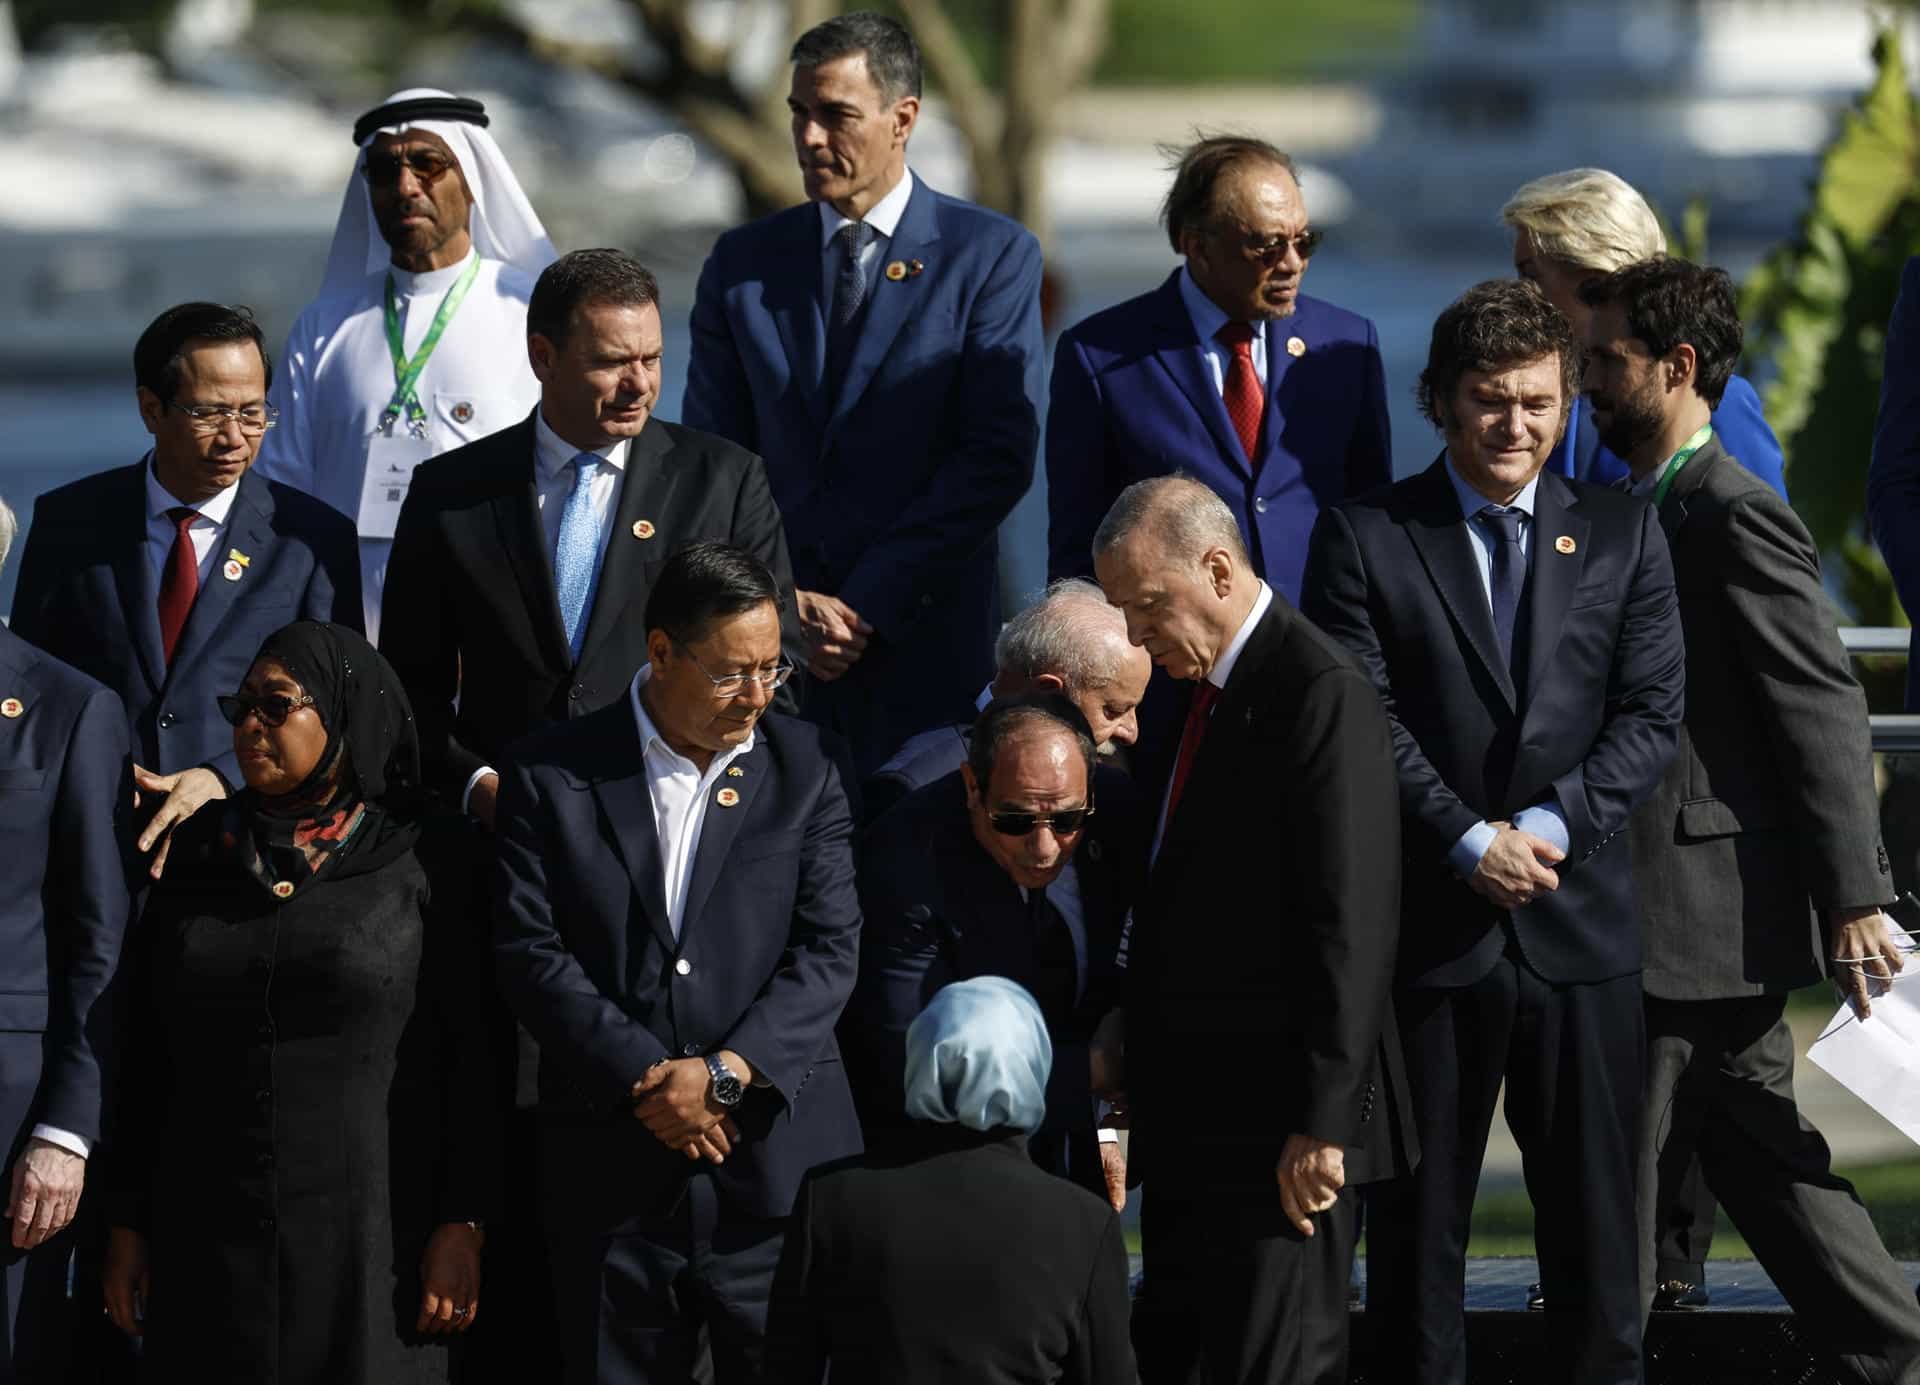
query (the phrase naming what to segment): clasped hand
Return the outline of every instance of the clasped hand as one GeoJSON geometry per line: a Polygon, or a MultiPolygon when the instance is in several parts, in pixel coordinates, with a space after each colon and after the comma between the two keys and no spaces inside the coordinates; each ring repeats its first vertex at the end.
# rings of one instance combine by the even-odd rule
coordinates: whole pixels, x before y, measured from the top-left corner
{"type": "Polygon", "coordinates": [[[1513,909],[1529,904],[1539,892],[1558,890],[1558,875],[1552,867],[1564,860],[1565,853],[1546,839],[1513,827],[1509,822],[1491,823],[1496,829],[1496,836],[1485,852],[1468,883],[1476,892],[1502,908],[1513,909]]]}
{"type": "Polygon", "coordinates": [[[837,597],[824,593],[801,590],[796,592],[796,605],[809,651],[808,673],[821,681],[834,681],[849,671],[865,652],[873,627],[848,605],[837,597]]]}
{"type": "Polygon", "coordinates": [[[712,1081],[704,1057],[663,1060],[652,1067],[633,1085],[634,1115],[663,1144],[684,1153],[691,1160],[705,1158],[716,1165],[722,1163],[741,1135],[725,1108],[712,1099],[712,1081]]]}
{"type": "Polygon", "coordinates": [[[1341,1147],[1298,1132],[1288,1136],[1276,1166],[1276,1177],[1283,1213],[1303,1236],[1311,1238],[1315,1233],[1310,1216],[1332,1209],[1344,1184],[1344,1153],[1341,1147]]]}

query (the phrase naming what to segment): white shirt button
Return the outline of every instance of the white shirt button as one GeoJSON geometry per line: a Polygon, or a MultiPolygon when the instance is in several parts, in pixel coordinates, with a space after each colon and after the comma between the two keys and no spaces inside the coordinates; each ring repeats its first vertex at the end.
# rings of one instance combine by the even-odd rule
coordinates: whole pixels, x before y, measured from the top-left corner
{"type": "Polygon", "coordinates": [[[684,976],[689,975],[692,969],[690,962],[684,958],[679,958],[675,964],[675,970],[677,974],[684,976]]]}

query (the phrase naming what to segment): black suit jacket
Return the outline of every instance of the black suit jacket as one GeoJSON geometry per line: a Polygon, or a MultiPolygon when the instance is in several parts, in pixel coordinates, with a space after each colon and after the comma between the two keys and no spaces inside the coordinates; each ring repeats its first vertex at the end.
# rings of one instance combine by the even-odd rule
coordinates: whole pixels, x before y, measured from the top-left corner
{"type": "Polygon", "coordinates": [[[500,762],[509,744],[535,727],[584,715],[620,701],[647,654],[644,609],[653,584],[666,561],[686,543],[719,539],[751,551],[772,569],[786,601],[783,622],[790,654],[799,647],[790,566],[780,520],[758,457],[722,439],[655,418],[632,440],[578,664],[571,658],[535,494],[535,421],[531,413],[525,421],[419,466],[396,529],[382,606],[380,648],[404,681],[418,719],[429,782],[457,801],[474,770],[500,762]]]}
{"type": "MultiPolygon", "coordinates": [[[[972,835],[963,779],[957,769],[905,797],[868,830],[860,844],[860,890],[864,927],[859,982],[841,1029],[868,1138],[904,1127],[905,1031],[939,989],[952,982],[983,975],[1000,975],[1036,991],[1039,962],[1026,904],[1016,884],[981,848],[972,835]]],[[[1083,995],[1070,1013],[1045,1015],[1054,1053],[1046,1123],[1032,1144],[1041,1165],[1104,1191],[1096,1148],[1087,1046],[1101,1019],[1121,1001],[1125,921],[1144,883],[1146,837],[1137,795],[1125,775],[1111,768],[1095,770],[1095,810],[1075,853],[1088,961],[1083,995]]]]}
{"type": "Polygon", "coordinates": [[[116,969],[129,916],[131,780],[125,715],[115,694],[0,627],[0,853],[8,863],[7,888],[0,896],[0,1030],[39,1036],[31,1072],[10,1068],[0,1079],[0,1148],[13,1151],[35,1123],[44,1122],[94,1141],[101,1133],[102,1070],[101,1000],[116,969]]]}
{"type": "Polygon", "coordinates": [[[164,658],[158,613],[159,579],[148,551],[145,460],[81,479],[39,497],[24,548],[10,624],[15,633],[112,689],[125,707],[136,762],[161,774],[209,764],[233,787],[241,783],[230,730],[216,709],[215,697],[236,691],[264,638],[296,620],[333,621],[359,631],[362,620],[357,538],[350,521],[307,494],[249,471],[240,479],[229,517],[169,665],[164,658]],[[237,581],[224,577],[229,552],[245,556],[237,581]]]}
{"type": "Polygon", "coordinates": [[[539,1100],[563,1147],[547,1190],[550,1208],[606,1226],[675,1197],[695,1167],[654,1140],[632,1115],[631,1085],[657,1060],[733,1049],[772,1085],[750,1089],[735,1117],[746,1139],[712,1176],[749,1216],[783,1217],[807,1168],[860,1151],[860,1135],[833,1031],[855,981],[860,923],[851,847],[852,821],[835,756],[819,730],[776,714],[761,718],[753,747],[721,782],[740,796],[734,807],[708,804],[677,941],[666,910],[660,852],[638,730],[630,702],[623,700],[583,719],[546,728],[523,741],[504,770],[497,823],[496,962],[507,1001],[539,1046],[539,1100]]]}
{"type": "Polygon", "coordinates": [[[1883,905],[1896,897],[1879,829],[1866,698],[1855,680],[1821,581],[1817,549],[1792,509],[1713,440],[1708,442],[1676,475],[1658,515],[1670,542],[1686,649],[1687,714],[1677,756],[1632,825],[1632,860],[1646,933],[1645,985],[1650,994],[1679,1001],[1784,992],[1825,975],[1827,951],[1812,910],[1883,905]]]}
{"type": "Polygon", "coordinates": [[[1172,1178],[1186,1177],[1195,1157],[1212,1162],[1216,1178],[1272,1190],[1272,1170],[1288,1134],[1305,1133],[1344,1147],[1347,1182],[1362,1183],[1405,1172],[1415,1159],[1400,1050],[1389,998],[1399,924],[1394,769],[1388,730],[1377,696],[1352,659],[1276,592],[1219,694],[1176,812],[1166,825],[1129,946],[1126,1060],[1134,1130],[1131,1159],[1150,1182],[1161,1159],[1172,1178]]]}
{"type": "Polygon", "coordinates": [[[775,1385],[818,1385],[828,1365],[835,1385],[1134,1385],[1134,1364],[1128,1340],[1127,1259],[1120,1219],[1103,1201],[1038,1170],[1025,1155],[1019,1136],[919,1124],[919,1148],[910,1155],[821,1170],[802,1186],[773,1288],[768,1331],[768,1380],[775,1385]]]}
{"type": "Polygon", "coordinates": [[[1316,529],[1306,585],[1306,610],[1366,667],[1387,707],[1398,768],[1405,862],[1401,974],[1414,984],[1467,985],[1493,967],[1509,927],[1529,965],[1552,983],[1592,982],[1637,972],[1642,963],[1627,842],[1620,835],[1675,753],[1682,708],[1684,657],[1667,545],[1650,506],[1631,496],[1542,472],[1536,493],[1528,584],[1514,647],[1525,654],[1519,686],[1500,656],[1489,603],[1444,458],[1419,475],[1327,511],[1316,529]],[[1565,814],[1571,844],[1556,889],[1507,915],[1470,889],[1448,866],[1447,851],[1475,822],[1502,820],[1547,797],[1565,814]]]}

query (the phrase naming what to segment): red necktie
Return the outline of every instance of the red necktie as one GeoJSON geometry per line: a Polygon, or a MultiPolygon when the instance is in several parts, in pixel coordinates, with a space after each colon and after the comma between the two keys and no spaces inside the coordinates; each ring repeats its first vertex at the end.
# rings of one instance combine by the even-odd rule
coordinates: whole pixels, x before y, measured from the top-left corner
{"type": "Polygon", "coordinates": [[[1224,400],[1230,419],[1242,445],[1247,462],[1251,465],[1255,459],[1263,417],[1265,398],[1252,358],[1253,329],[1248,323],[1230,320],[1216,332],[1216,340],[1231,350],[1232,356],[1225,374],[1224,400]]]}
{"type": "Polygon", "coordinates": [[[162,573],[158,601],[159,623],[165,660],[170,665],[175,649],[197,594],[197,561],[188,529],[199,513],[188,507],[175,507],[166,512],[176,527],[176,534],[162,573]]]}
{"type": "Polygon", "coordinates": [[[1181,739],[1169,791],[1165,823],[1170,826],[1208,723],[1210,710],[1220,691],[1215,685],[1203,679],[1196,686],[1181,739]]]}

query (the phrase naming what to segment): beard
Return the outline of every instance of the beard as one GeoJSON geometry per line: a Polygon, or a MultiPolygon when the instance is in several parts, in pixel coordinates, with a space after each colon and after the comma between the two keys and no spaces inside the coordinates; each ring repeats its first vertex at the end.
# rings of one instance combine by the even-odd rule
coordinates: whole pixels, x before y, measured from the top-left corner
{"type": "Polygon", "coordinates": [[[1596,412],[1596,426],[1601,442],[1618,457],[1623,459],[1651,438],[1656,437],[1664,426],[1665,420],[1659,410],[1656,389],[1651,384],[1642,390],[1617,398],[1608,412],[1609,416],[1604,424],[1600,423],[1596,412]]]}

